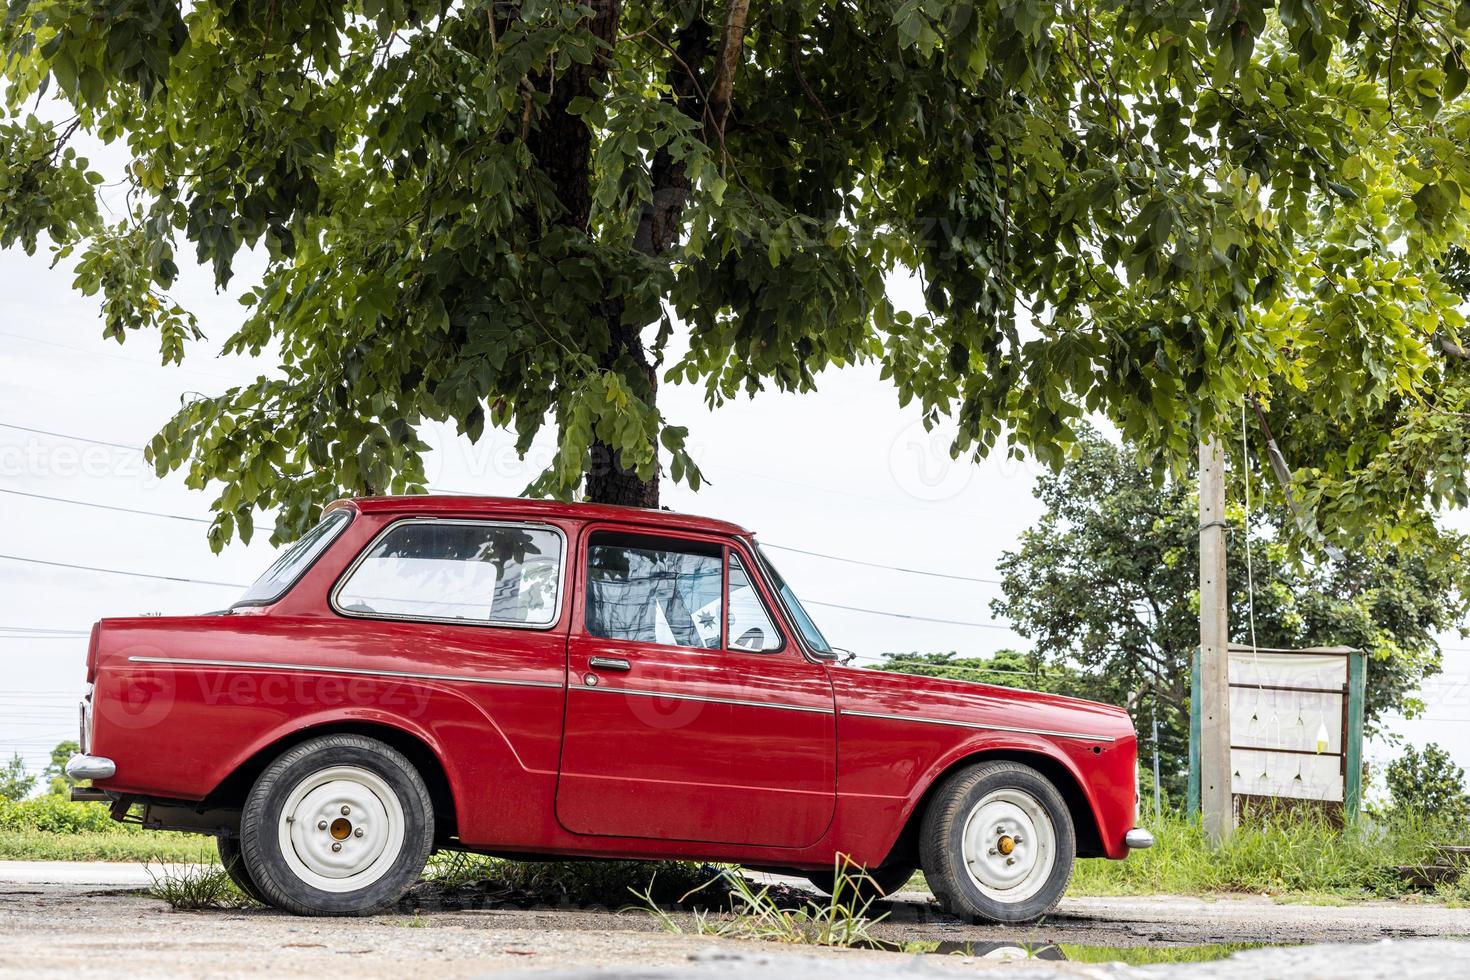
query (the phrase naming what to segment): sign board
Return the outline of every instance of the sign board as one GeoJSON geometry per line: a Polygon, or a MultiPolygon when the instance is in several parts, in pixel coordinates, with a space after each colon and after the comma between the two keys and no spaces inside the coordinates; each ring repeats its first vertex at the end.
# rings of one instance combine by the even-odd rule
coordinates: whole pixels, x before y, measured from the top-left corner
{"type": "MultiPolygon", "coordinates": [[[[1356,814],[1361,797],[1362,708],[1366,665],[1363,652],[1345,648],[1280,650],[1231,645],[1228,664],[1230,711],[1232,790],[1235,797],[1314,801],[1341,804],[1349,817],[1356,814]]],[[[1199,708],[1198,654],[1197,650],[1191,695],[1190,810],[1198,808],[1199,708]]]]}

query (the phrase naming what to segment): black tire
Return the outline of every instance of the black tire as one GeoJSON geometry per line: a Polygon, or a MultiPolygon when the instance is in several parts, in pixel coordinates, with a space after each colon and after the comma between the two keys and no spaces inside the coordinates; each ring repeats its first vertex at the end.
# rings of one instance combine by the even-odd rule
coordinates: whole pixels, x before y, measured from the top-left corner
{"type": "Polygon", "coordinates": [[[998,761],[976,764],[954,773],[938,788],[924,815],[920,831],[920,858],[928,885],[944,909],[962,919],[1024,924],[1040,918],[1057,905],[1071,878],[1076,853],[1075,832],[1069,810],[1054,785],[1037,771],[1019,763],[998,761]],[[972,815],[978,820],[982,803],[988,814],[997,814],[996,827],[982,834],[996,834],[996,846],[974,856],[977,870],[973,875],[966,861],[964,834],[972,815]],[[1022,827],[1035,827],[1030,842],[1015,837],[1022,827]],[[1015,881],[1006,880],[1010,875],[1025,876],[1015,881]]]}
{"type": "MultiPolygon", "coordinates": [[[[912,877],[916,869],[911,866],[892,866],[869,869],[853,866],[845,870],[845,882],[841,897],[844,901],[855,896],[860,905],[882,900],[900,890],[912,877]]],[[[807,872],[806,877],[817,889],[829,896],[834,894],[837,875],[835,869],[807,872]]]]}
{"type": "Polygon", "coordinates": [[[242,893],[251,899],[263,905],[271,904],[251,878],[243,858],[241,843],[238,836],[221,835],[217,839],[217,846],[221,864],[232,881],[242,893]]]}
{"type": "Polygon", "coordinates": [[[240,835],[246,868],[256,887],[270,904],[298,915],[335,916],[367,915],[395,903],[418,879],[430,854],[434,837],[434,813],[429,792],[416,768],[402,754],[375,739],[340,733],[316,738],[291,748],[271,763],[255,782],[243,810],[240,835]],[[351,887],[354,876],[363,880],[361,887],[351,887]]]}

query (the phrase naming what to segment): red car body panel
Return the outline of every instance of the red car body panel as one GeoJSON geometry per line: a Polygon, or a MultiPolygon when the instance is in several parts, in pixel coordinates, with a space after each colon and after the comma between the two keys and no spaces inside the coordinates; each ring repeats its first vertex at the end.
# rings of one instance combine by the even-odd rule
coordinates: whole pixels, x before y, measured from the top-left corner
{"type": "Polygon", "coordinates": [[[459,843],[496,852],[636,857],[676,856],[796,868],[828,868],[839,852],[871,866],[885,859],[928,791],[953,767],[987,756],[1031,760],[1053,778],[1096,829],[1094,852],[1121,858],[1136,811],[1136,738],[1127,714],[1117,708],[1037,693],[844,666],[808,655],[761,573],[750,534],[732,524],[658,511],[495,498],[405,497],[342,502],[354,519],[280,600],[223,615],[103,620],[95,631],[88,668],[94,706],[89,751],[114,760],[117,774],[95,784],[109,793],[153,800],[206,801],[240,768],[307,733],[344,725],[385,727],[417,740],[438,760],[453,798],[459,843]],[[520,521],[556,527],[566,536],[559,618],[546,629],[369,618],[338,613],[330,593],[366,546],[397,519],[426,517],[520,521]],[[785,643],[775,652],[673,647],[601,638],[585,631],[585,545],[593,529],[637,530],[727,548],[741,559],[785,643]],[[628,660],[631,670],[611,673],[591,664],[594,657],[628,660]]]}

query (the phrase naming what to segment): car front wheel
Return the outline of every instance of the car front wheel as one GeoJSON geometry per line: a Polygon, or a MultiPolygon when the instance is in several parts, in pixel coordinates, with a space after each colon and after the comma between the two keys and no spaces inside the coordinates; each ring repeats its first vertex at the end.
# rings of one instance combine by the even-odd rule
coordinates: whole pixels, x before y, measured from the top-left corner
{"type": "Polygon", "coordinates": [[[429,792],[415,766],[389,745],[364,736],[343,734],[320,737],[291,748],[269,765],[257,780],[244,807],[241,824],[242,854],[252,882],[271,905],[302,915],[365,915],[392,904],[420,877],[434,838],[434,815],[429,792]]]}
{"type": "Polygon", "coordinates": [[[975,764],[954,774],[938,789],[923,819],[920,842],[921,862],[928,884],[943,908],[961,918],[1009,923],[1032,922],[1049,912],[1060,899],[1070,881],[1075,857],[1075,833],[1068,808],[1053,784],[1034,769],[1018,763],[1001,761],[975,764]]]}

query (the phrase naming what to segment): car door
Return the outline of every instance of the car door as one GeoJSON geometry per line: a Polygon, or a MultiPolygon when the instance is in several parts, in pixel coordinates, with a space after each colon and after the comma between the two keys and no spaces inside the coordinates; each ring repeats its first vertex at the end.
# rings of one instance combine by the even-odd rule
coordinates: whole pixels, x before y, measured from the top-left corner
{"type": "Polygon", "coordinates": [[[812,845],[825,834],[835,807],[835,725],[833,692],[825,666],[807,660],[776,614],[771,597],[755,577],[755,564],[741,543],[713,536],[655,534],[615,526],[596,526],[583,531],[579,551],[579,579],[568,646],[568,689],[556,809],[561,825],[578,834],[789,847],[812,845]]]}

